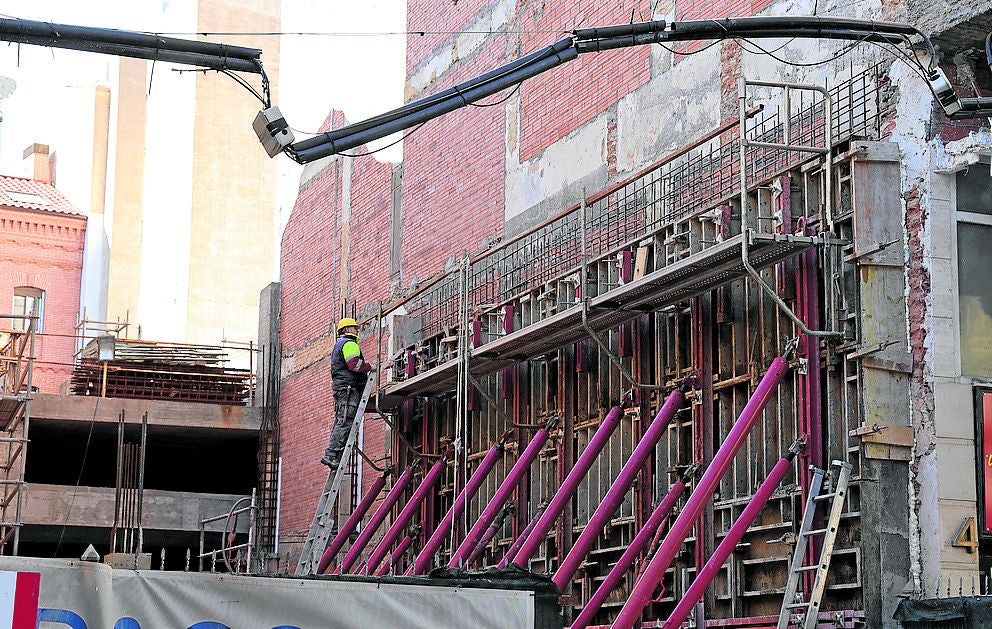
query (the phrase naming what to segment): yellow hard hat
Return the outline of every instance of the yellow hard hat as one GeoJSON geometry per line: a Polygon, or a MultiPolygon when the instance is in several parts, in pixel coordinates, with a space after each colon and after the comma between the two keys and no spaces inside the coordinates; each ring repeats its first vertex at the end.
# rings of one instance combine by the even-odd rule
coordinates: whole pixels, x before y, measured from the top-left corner
{"type": "Polygon", "coordinates": [[[347,327],[358,327],[359,325],[355,319],[351,318],[343,318],[337,322],[337,331],[339,332],[343,329],[347,327]]]}

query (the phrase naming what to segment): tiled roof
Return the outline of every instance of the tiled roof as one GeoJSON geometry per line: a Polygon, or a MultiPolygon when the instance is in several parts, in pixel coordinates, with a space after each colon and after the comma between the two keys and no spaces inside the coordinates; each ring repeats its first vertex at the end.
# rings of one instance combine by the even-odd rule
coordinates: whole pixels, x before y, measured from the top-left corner
{"type": "Polygon", "coordinates": [[[19,177],[0,175],[0,207],[20,208],[64,214],[84,216],[84,213],[70,203],[54,186],[31,179],[19,177]]]}

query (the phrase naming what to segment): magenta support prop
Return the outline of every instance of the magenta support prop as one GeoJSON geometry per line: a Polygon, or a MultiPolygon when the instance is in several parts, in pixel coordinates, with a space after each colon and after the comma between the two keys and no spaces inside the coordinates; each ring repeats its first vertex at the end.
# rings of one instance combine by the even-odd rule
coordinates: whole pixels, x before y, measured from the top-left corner
{"type": "Polygon", "coordinates": [[[335,573],[346,573],[355,563],[379,527],[391,511],[393,507],[400,498],[413,477],[414,465],[406,469],[397,479],[394,485],[372,516],[369,521],[347,553],[335,573]]]}
{"type": "Polygon", "coordinates": [[[407,570],[406,574],[426,574],[433,566],[434,556],[451,530],[455,519],[461,515],[468,500],[472,498],[481,486],[488,474],[503,455],[505,442],[509,434],[507,433],[489,450],[460,493],[451,508],[445,515],[418,555],[413,565],[407,570]]]}
{"type": "Polygon", "coordinates": [[[654,534],[669,516],[680,497],[684,492],[686,485],[682,479],[673,483],[664,497],[635,536],[630,545],[621,556],[618,562],[611,570],[572,623],[570,629],[585,629],[589,624],[602,605],[640,555],[646,548],[654,534]]]}
{"type": "Polygon", "coordinates": [[[390,470],[386,469],[374,482],[350,516],[325,550],[318,565],[317,574],[323,574],[334,560],[348,538],[360,522],[374,501],[379,495],[384,487],[390,470]]]}
{"type": "Polygon", "coordinates": [[[553,581],[562,590],[570,581],[604,527],[622,502],[627,492],[642,469],[649,456],[653,455],[656,444],[685,400],[685,394],[681,389],[675,389],[667,397],[663,405],[637,444],[628,460],[592,515],[584,529],[554,574],[553,581]]]}
{"type": "Polygon", "coordinates": [[[389,528],[380,542],[369,555],[368,564],[370,571],[374,570],[388,553],[404,529],[413,517],[423,501],[442,475],[448,459],[453,452],[453,448],[449,446],[424,477],[422,481],[389,528]]]}
{"type": "Polygon", "coordinates": [[[526,526],[522,532],[512,544],[497,566],[501,571],[508,563],[508,557],[514,556],[518,551],[532,531],[543,514],[547,505],[541,504],[534,516],[526,526]]]}
{"type": "Polygon", "coordinates": [[[407,534],[392,553],[388,561],[383,561],[375,572],[375,576],[383,576],[388,573],[391,566],[396,566],[402,558],[404,554],[413,543],[413,538],[407,534]]]}
{"type": "Polygon", "coordinates": [[[476,546],[466,559],[464,565],[466,567],[471,566],[483,553],[487,544],[497,533],[503,526],[507,517],[511,514],[514,505],[512,501],[505,504],[503,509],[495,520],[490,525],[480,539],[476,546]]]}
{"type": "Polygon", "coordinates": [[[700,480],[654,556],[649,563],[643,575],[635,584],[619,615],[612,625],[613,629],[631,629],[637,624],[644,609],[674,558],[733,459],[746,440],[748,435],[789,368],[787,357],[794,351],[794,343],[790,343],[784,356],[775,358],[700,480]]]}
{"type": "Polygon", "coordinates": [[[611,409],[571,469],[518,552],[504,557],[503,565],[510,562],[523,566],[534,556],[544,541],[548,532],[557,520],[574,493],[619,424],[622,414],[621,408],[617,406],[611,409]]]}
{"type": "Polygon", "coordinates": [[[793,444],[789,451],[778,461],[751,499],[741,514],[731,527],[723,541],[716,548],[691,585],[686,591],[663,626],[666,629],[677,629],[689,615],[696,602],[702,598],[706,589],[716,576],[723,565],[766,504],[771,495],[792,467],[793,458],[802,450],[804,443],[800,440],[793,444]]]}
{"type": "Polygon", "coordinates": [[[549,437],[548,428],[539,429],[531,441],[520,455],[503,482],[498,488],[478,519],[452,556],[448,564],[449,568],[457,568],[466,563],[469,556],[479,543],[488,528],[503,507],[506,502],[516,489],[522,478],[538,455],[549,437]]]}

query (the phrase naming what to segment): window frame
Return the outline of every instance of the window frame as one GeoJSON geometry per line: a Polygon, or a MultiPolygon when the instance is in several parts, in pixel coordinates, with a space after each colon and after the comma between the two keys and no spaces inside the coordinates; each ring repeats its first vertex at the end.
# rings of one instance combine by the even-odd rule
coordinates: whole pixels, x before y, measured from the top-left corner
{"type": "MultiPolygon", "coordinates": [[[[37,306],[37,318],[35,321],[35,332],[40,333],[44,331],[45,300],[46,294],[46,290],[33,286],[15,286],[12,301],[12,308],[13,314],[30,314],[27,310],[27,302],[25,302],[24,312],[19,312],[16,304],[18,297],[25,299],[32,299],[37,306]]],[[[27,329],[27,319],[14,319],[12,322],[12,328],[16,330],[23,330],[27,329]]]]}
{"type": "MultiPolygon", "coordinates": [[[[955,326],[957,330],[956,335],[957,373],[960,377],[968,380],[975,384],[992,382],[992,374],[985,376],[977,376],[964,373],[964,360],[962,342],[961,316],[960,253],[958,239],[959,223],[980,225],[992,228],[992,213],[986,214],[959,210],[957,174],[966,169],[959,169],[953,173],[953,180],[951,184],[954,192],[953,214],[950,229],[950,237],[952,244],[952,258],[954,278],[954,287],[953,296],[956,315],[955,326]]],[[[982,155],[977,162],[966,168],[981,168],[990,169],[990,156],[982,155]]]]}

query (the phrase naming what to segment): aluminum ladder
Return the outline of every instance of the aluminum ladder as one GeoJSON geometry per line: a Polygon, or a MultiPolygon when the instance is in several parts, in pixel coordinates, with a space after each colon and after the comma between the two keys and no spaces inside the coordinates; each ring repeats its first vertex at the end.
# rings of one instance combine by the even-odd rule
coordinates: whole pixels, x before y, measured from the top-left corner
{"type": "Polygon", "coordinates": [[[831,466],[838,469],[833,491],[828,493],[820,493],[826,471],[818,468],[812,468],[813,474],[794,553],[790,565],[789,576],[776,629],[787,629],[791,626],[798,626],[804,629],[814,629],[819,615],[819,610],[826,585],[826,580],[848,489],[852,468],[850,463],[834,460],[831,466]],[[816,535],[823,535],[821,554],[817,564],[805,565],[804,561],[810,538],[816,535]],[[832,502],[825,528],[812,529],[817,503],[828,500],[832,502]],[[815,570],[815,578],[807,601],[803,602],[797,594],[802,573],[815,570]]]}
{"type": "Polygon", "coordinates": [[[374,379],[369,377],[357,408],[356,416],[341,456],[340,463],[336,470],[330,473],[324,489],[320,497],[311,526],[298,562],[295,574],[299,576],[313,574],[326,548],[335,524],[334,512],[341,484],[345,476],[349,474],[345,470],[354,450],[364,420],[365,410],[374,386],[374,379]]]}

